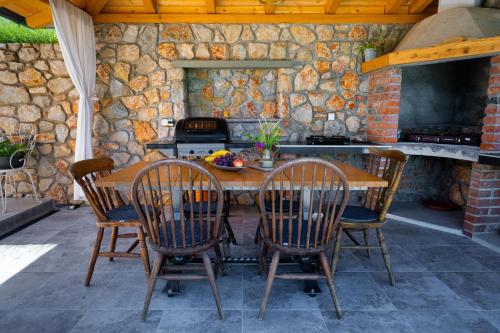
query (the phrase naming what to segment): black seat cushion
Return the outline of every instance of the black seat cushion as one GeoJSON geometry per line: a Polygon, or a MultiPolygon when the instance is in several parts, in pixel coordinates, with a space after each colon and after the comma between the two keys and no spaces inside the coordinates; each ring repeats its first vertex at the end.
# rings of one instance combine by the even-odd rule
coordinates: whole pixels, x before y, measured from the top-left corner
{"type": "MultiPolygon", "coordinates": [[[[210,203],[210,212],[212,213],[216,213],[218,204],[217,201],[210,203]]],[[[201,209],[203,214],[206,214],[208,211],[208,202],[201,202],[201,209]]],[[[193,202],[193,208],[194,214],[195,214],[199,213],[200,207],[200,202],[193,202]]],[[[184,212],[190,212],[191,210],[191,203],[187,202],[188,203],[184,203],[184,212]]]]}
{"type": "Polygon", "coordinates": [[[107,218],[111,221],[117,222],[122,221],[126,221],[139,220],[139,217],[135,210],[134,206],[132,205],[124,205],[117,208],[111,210],[106,213],[107,218]]]}
{"type": "MultiPolygon", "coordinates": [[[[300,202],[296,200],[295,199],[292,203],[292,213],[297,213],[299,212],[300,202]]],[[[290,200],[284,199],[283,202],[283,213],[289,213],[290,205],[290,200]]],[[[266,212],[272,212],[272,201],[267,199],[264,203],[266,212]]],[[[279,198],[276,198],[275,203],[275,213],[279,212],[280,208],[280,202],[279,198]]]]}
{"type": "MultiPolygon", "coordinates": [[[[299,228],[298,223],[299,219],[293,219],[292,222],[291,239],[292,247],[296,247],[297,242],[298,238],[298,232],[299,228]]],[[[283,220],[283,237],[279,243],[284,246],[289,246],[289,220],[283,220]]],[[[304,220],[301,227],[301,234],[300,247],[305,247],[307,240],[307,220],[304,220]]],[[[313,219],[310,233],[309,242],[311,247],[314,243],[315,234],[316,228],[316,223],[313,219]]],[[[279,239],[280,233],[280,228],[279,223],[280,222],[276,221],[276,231],[277,239],[279,239]]],[[[318,238],[318,242],[320,242],[323,231],[324,223],[320,227],[318,238]]],[[[270,220],[269,225],[270,230],[272,230],[272,225],[270,220]]]]}
{"type": "MultiPolygon", "coordinates": [[[[207,241],[207,224],[205,220],[203,223],[203,232],[200,240],[200,232],[199,221],[195,221],[194,226],[194,242],[195,246],[207,241]]],[[[182,248],[182,238],[181,233],[182,227],[179,213],[175,213],[175,236],[176,244],[175,248],[182,248]]],[[[169,247],[174,247],[173,236],[172,224],[168,223],[167,230],[168,242],[166,245],[165,238],[165,234],[162,227],[160,234],[160,240],[163,245],[169,247]]],[[[186,247],[192,247],[191,223],[187,218],[184,223],[186,239],[186,247]]]]}
{"type": "Polygon", "coordinates": [[[361,222],[376,221],[379,217],[379,213],[376,212],[368,208],[356,206],[347,205],[342,215],[341,220],[347,220],[355,222],[361,222]]]}

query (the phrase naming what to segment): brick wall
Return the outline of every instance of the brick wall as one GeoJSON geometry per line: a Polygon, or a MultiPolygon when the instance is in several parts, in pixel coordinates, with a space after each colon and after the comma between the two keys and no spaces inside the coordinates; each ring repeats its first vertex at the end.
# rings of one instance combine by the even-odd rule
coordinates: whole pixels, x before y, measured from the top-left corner
{"type": "Polygon", "coordinates": [[[390,68],[377,71],[369,75],[369,83],[367,103],[368,104],[367,127],[367,136],[370,141],[381,143],[393,143],[397,142],[398,121],[400,104],[401,80],[401,69],[390,68]]]}
{"type": "MultiPolygon", "coordinates": [[[[479,232],[490,232],[496,230],[500,230],[500,167],[496,167],[477,163],[474,163],[471,175],[471,179],[464,226],[464,233],[469,236],[479,232]]],[[[491,57],[491,63],[488,93],[488,104],[485,110],[485,116],[483,120],[483,132],[482,137],[481,150],[496,151],[500,151],[500,56],[491,57]]]]}

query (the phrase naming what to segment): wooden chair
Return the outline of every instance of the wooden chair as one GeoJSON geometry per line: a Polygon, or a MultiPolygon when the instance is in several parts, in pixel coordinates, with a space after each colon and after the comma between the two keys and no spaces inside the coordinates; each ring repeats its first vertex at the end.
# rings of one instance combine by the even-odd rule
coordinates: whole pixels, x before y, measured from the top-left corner
{"type": "Polygon", "coordinates": [[[96,261],[99,256],[104,257],[109,257],[109,261],[113,261],[113,257],[138,258],[142,258],[146,277],[149,278],[150,270],[149,258],[145,240],[145,235],[140,221],[132,204],[125,204],[118,191],[109,188],[99,187],[95,185],[96,180],[110,174],[114,168],[114,162],[110,157],[78,161],[70,166],[70,173],[81,187],[96,217],[96,222],[98,229],[96,239],[92,253],[87,274],[83,285],[88,286],[92,277],[96,261]],[[118,238],[135,238],[135,240],[126,252],[119,252],[115,251],[116,243],[118,238]],[[101,245],[105,229],[111,229],[111,238],[108,252],[101,252],[101,245]],[[119,227],[131,227],[136,229],[136,233],[129,233],[119,234],[119,227]],[[132,253],[138,244],[140,247],[140,253],[132,253]]]}
{"type": "Polygon", "coordinates": [[[146,317],[156,280],[161,279],[177,281],[208,278],[220,318],[224,319],[220,298],[216,284],[214,271],[207,252],[212,249],[216,252],[218,264],[222,261],[222,257],[219,246],[219,241],[221,234],[221,218],[223,206],[223,193],[221,185],[214,175],[200,165],[190,161],[173,159],[158,161],[140,171],[134,181],[132,188],[132,194],[134,206],[149,236],[148,241],[151,248],[156,254],[141,315],[143,321],[146,317]],[[206,275],[194,274],[199,268],[186,265],[164,265],[165,259],[176,257],[197,255],[202,257],[206,275]],[[203,205],[195,205],[196,197],[196,190],[206,194],[208,207],[216,203],[215,215],[211,209],[203,209],[203,205]],[[160,214],[146,207],[158,204],[160,214]],[[182,271],[194,271],[192,275],[182,271]],[[185,211],[188,206],[190,211],[185,211]]]}
{"type": "Polygon", "coordinates": [[[393,200],[393,197],[398,188],[403,171],[409,157],[399,151],[393,150],[386,150],[370,149],[370,153],[368,165],[368,172],[381,177],[388,181],[388,187],[380,188],[371,188],[365,193],[361,206],[352,206],[348,205],[342,215],[338,228],[332,259],[331,270],[334,275],[335,272],[341,248],[366,250],[369,257],[371,249],[380,249],[382,254],[392,286],[396,284],[387,248],[381,228],[384,225],[387,212],[393,200]],[[370,245],[368,239],[370,229],[375,229],[379,242],[379,246],[370,245]],[[362,230],[364,237],[364,245],[362,245],[348,232],[352,230],[362,230]],[[341,238],[344,231],[356,245],[341,245],[341,238]]]}
{"type": "Polygon", "coordinates": [[[327,250],[333,245],[333,239],[338,221],[347,203],[349,195],[349,187],[345,176],[341,170],[334,165],[324,160],[313,158],[304,158],[285,163],[271,172],[266,178],[260,190],[259,201],[262,223],[262,248],[260,260],[263,265],[267,266],[266,253],[271,251],[273,255],[268,275],[263,299],[260,308],[258,319],[262,321],[274,278],[306,280],[313,280],[325,278],[339,318],[342,316],[326,254],[327,250]],[[281,254],[300,256],[318,256],[323,273],[296,273],[276,274],[281,254]],[[270,191],[271,207],[266,209],[266,195],[270,191]],[[293,206],[298,204],[298,208],[293,206]]]}

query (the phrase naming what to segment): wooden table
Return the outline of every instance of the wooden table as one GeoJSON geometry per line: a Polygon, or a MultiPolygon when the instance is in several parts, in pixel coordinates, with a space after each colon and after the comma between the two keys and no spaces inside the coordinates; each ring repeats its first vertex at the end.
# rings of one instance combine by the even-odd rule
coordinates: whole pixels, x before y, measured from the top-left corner
{"type": "MultiPolygon", "coordinates": [[[[219,181],[222,187],[225,192],[235,190],[259,190],[265,179],[268,173],[263,171],[248,167],[238,172],[233,172],[221,170],[204,161],[198,161],[196,162],[206,167],[219,181]]],[[[372,187],[387,187],[388,183],[383,179],[347,164],[339,161],[332,162],[343,171],[347,178],[349,186],[351,190],[363,190],[372,187]]],[[[135,177],[141,169],[149,165],[151,162],[141,161],[129,167],[120,170],[110,175],[97,180],[96,185],[104,187],[112,187],[118,190],[126,191],[130,190],[135,177]]],[[[316,281],[304,281],[304,293],[313,296],[321,291],[316,281]]],[[[310,258],[306,258],[300,262],[302,271],[310,271],[314,270],[313,262],[310,258]]],[[[172,296],[178,292],[179,285],[170,281],[165,288],[168,294],[172,296]]],[[[305,180],[312,179],[312,168],[305,168],[305,180]]],[[[178,180],[177,175],[170,174],[170,181],[178,180]]],[[[186,175],[182,175],[182,179],[190,179],[186,175]]],[[[276,161],[278,165],[286,161],[276,161]]],[[[164,180],[160,174],[160,184],[164,180]]],[[[247,262],[254,262],[249,260],[244,260],[247,262]]],[[[290,178],[290,175],[285,175],[290,178]]]]}
{"type": "MultiPolygon", "coordinates": [[[[220,182],[224,191],[241,190],[259,190],[268,173],[249,167],[238,172],[233,172],[221,170],[214,167],[208,163],[203,161],[196,161],[207,168],[220,182]]],[[[361,190],[373,187],[384,187],[388,186],[387,181],[348,164],[338,161],[332,162],[345,173],[351,190],[361,190]]],[[[134,179],[141,169],[149,165],[151,162],[142,161],[130,166],[122,169],[110,175],[97,180],[96,185],[103,187],[112,187],[121,190],[130,190],[134,179]]],[[[306,179],[313,170],[306,168],[306,179]]],[[[278,165],[285,161],[277,161],[278,165]]],[[[176,179],[173,175],[172,180],[176,179]]],[[[182,178],[187,179],[185,175],[182,178]]]]}

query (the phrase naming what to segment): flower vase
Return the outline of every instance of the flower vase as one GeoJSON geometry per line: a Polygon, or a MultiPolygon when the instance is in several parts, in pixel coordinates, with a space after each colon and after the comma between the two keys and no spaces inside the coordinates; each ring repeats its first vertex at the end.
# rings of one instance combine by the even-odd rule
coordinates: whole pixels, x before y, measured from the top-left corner
{"type": "Polygon", "coordinates": [[[263,152],[262,157],[260,161],[260,166],[263,168],[273,168],[274,166],[274,161],[273,161],[271,152],[269,149],[265,149],[263,152]]]}

